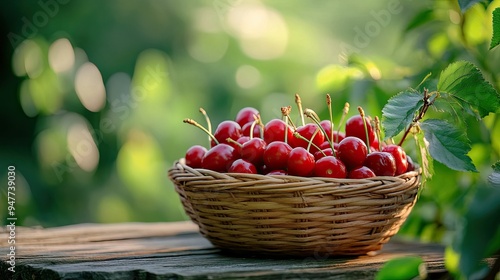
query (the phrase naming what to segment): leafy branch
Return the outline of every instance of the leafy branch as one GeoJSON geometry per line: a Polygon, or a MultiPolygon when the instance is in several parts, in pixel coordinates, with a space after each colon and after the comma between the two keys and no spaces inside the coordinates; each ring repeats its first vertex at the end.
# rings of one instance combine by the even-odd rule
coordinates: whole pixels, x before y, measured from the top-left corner
{"type": "Polygon", "coordinates": [[[392,138],[403,132],[399,145],[403,144],[410,132],[414,133],[423,170],[424,177],[432,176],[432,160],[437,160],[452,169],[460,171],[469,171],[478,172],[467,153],[472,149],[464,127],[457,124],[457,120],[450,122],[445,120],[459,112],[473,116],[479,120],[491,113],[497,112],[500,107],[500,96],[490,83],[486,81],[478,68],[470,62],[460,61],[451,64],[440,73],[436,90],[430,92],[426,88],[422,92],[412,89],[401,92],[389,100],[382,110],[383,118],[382,122],[386,138],[392,138]],[[436,99],[448,103],[450,116],[445,116],[441,119],[424,119],[428,109],[435,106],[436,99]]]}

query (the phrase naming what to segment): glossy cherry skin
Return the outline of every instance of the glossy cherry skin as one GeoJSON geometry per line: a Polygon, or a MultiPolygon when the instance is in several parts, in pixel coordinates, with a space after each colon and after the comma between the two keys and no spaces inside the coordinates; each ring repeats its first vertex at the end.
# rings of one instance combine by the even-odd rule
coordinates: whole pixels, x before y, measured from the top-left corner
{"type": "Polygon", "coordinates": [[[208,150],[202,160],[201,165],[202,168],[212,170],[218,172],[226,172],[231,165],[238,157],[237,153],[233,147],[227,144],[222,143],[215,146],[208,150]]]}
{"type": "Polygon", "coordinates": [[[240,109],[235,118],[235,120],[242,128],[245,124],[250,123],[251,123],[255,120],[254,115],[256,116],[259,115],[259,111],[256,109],[252,107],[243,107],[245,108],[240,109]]]}
{"type": "Polygon", "coordinates": [[[208,150],[204,147],[199,145],[194,145],[187,150],[185,156],[185,161],[186,165],[191,167],[194,168],[201,168],[202,164],[201,166],[202,159],[207,151],[208,150]]]}
{"type": "Polygon", "coordinates": [[[236,159],[231,165],[228,170],[229,173],[240,173],[257,174],[257,169],[254,164],[251,163],[242,159],[236,159]]]}
{"type": "Polygon", "coordinates": [[[241,129],[241,127],[237,122],[233,121],[228,120],[221,122],[217,127],[214,133],[214,137],[220,142],[218,143],[227,143],[226,138],[230,138],[236,141],[242,136],[241,129]]]}
{"type": "Polygon", "coordinates": [[[263,139],[259,138],[253,138],[245,142],[241,148],[241,153],[240,151],[241,158],[255,165],[255,166],[259,166],[263,164],[264,152],[266,148],[266,143],[263,139]]]}
{"type": "Polygon", "coordinates": [[[348,136],[352,136],[357,137],[364,141],[367,146],[371,146],[375,139],[375,132],[373,128],[367,118],[365,116],[365,120],[367,127],[369,139],[369,142],[366,141],[366,137],[364,124],[362,119],[360,115],[355,115],[348,119],[346,123],[345,130],[345,135],[348,136]]]}
{"type": "Polygon", "coordinates": [[[407,155],[406,160],[407,158],[407,164],[408,164],[406,172],[414,171],[418,168],[417,165],[418,164],[415,164],[411,157],[407,155]]]}
{"type": "Polygon", "coordinates": [[[314,155],[315,160],[317,160],[323,157],[328,156],[333,156],[334,154],[331,148],[326,148],[320,151],[315,152],[314,155]]]}
{"type": "Polygon", "coordinates": [[[314,176],[322,177],[339,178],[346,178],[347,174],[347,170],[344,164],[340,160],[335,157],[331,156],[326,156],[316,161],[314,171],[314,176]]]}
{"type": "MultiPolygon", "coordinates": [[[[296,132],[306,139],[311,140],[316,146],[320,146],[325,140],[324,135],[318,126],[311,123],[309,123],[304,125],[297,128],[296,132]],[[314,134],[314,139],[313,137],[314,134]]],[[[293,147],[300,147],[307,148],[309,141],[303,140],[305,139],[297,138],[294,134],[293,139],[289,144],[293,147]]],[[[314,153],[319,150],[311,145],[310,151],[314,153]]]]}
{"type": "Polygon", "coordinates": [[[288,175],[288,173],[284,170],[274,170],[269,172],[265,175],[288,175]]]}
{"type": "Polygon", "coordinates": [[[230,142],[225,143],[231,146],[235,149],[235,153],[239,155],[241,154],[242,145],[251,139],[247,136],[241,136],[236,142],[238,143],[230,142]]]}
{"type": "Polygon", "coordinates": [[[394,176],[396,172],[396,162],[393,156],[389,153],[385,152],[380,152],[376,151],[367,155],[363,165],[369,168],[378,176],[394,176]]]}
{"type": "Polygon", "coordinates": [[[394,158],[396,163],[396,171],[395,176],[402,174],[406,172],[408,167],[408,163],[406,154],[402,147],[394,144],[392,144],[385,146],[382,150],[383,152],[387,152],[391,154],[394,158]]]}
{"type": "Polygon", "coordinates": [[[348,170],[351,170],[357,167],[362,166],[364,162],[367,155],[367,147],[363,140],[359,138],[351,136],[348,136],[342,140],[339,144],[337,153],[337,157],[343,162],[348,170]]]}
{"type": "Polygon", "coordinates": [[[355,179],[361,179],[366,178],[375,177],[376,175],[371,169],[365,166],[362,166],[349,171],[348,176],[348,178],[355,179]]]}
{"type": "Polygon", "coordinates": [[[345,138],[345,134],[341,132],[337,132],[334,128],[332,128],[330,121],[328,120],[324,120],[320,122],[321,127],[322,126],[326,133],[325,137],[325,141],[328,139],[330,139],[333,133],[333,141],[333,142],[338,143],[343,139],[345,138]],[[332,129],[333,129],[333,131],[332,133],[332,129]]]}
{"type": "Polygon", "coordinates": [[[266,124],[264,128],[264,139],[267,144],[269,144],[276,141],[281,141],[281,142],[285,141],[285,133],[287,133],[287,140],[291,140],[292,138],[292,131],[289,125],[288,127],[285,122],[279,119],[273,119],[266,123],[266,124]]]}
{"type": "MultiPolygon", "coordinates": [[[[319,146],[322,150],[327,149],[331,149],[330,143],[328,141],[325,141],[319,146]]],[[[338,147],[339,143],[333,143],[333,146],[335,150],[338,150],[338,147]]]]}
{"type": "MultiPolygon", "coordinates": [[[[245,136],[250,136],[250,132],[252,124],[252,122],[248,123],[246,123],[246,124],[242,126],[242,134],[245,136]]],[[[259,125],[255,125],[254,128],[252,137],[261,137],[261,130],[259,125]]]]}
{"type": "Polygon", "coordinates": [[[292,150],[291,146],[284,142],[278,141],[273,141],[275,142],[268,143],[266,148],[264,152],[264,163],[269,170],[282,170],[286,169],[289,155],[292,150]]]}
{"type": "Polygon", "coordinates": [[[306,176],[311,176],[314,170],[315,165],[315,161],[314,156],[303,147],[296,147],[292,149],[289,155],[287,166],[288,174],[290,175],[308,177],[306,176]]]}

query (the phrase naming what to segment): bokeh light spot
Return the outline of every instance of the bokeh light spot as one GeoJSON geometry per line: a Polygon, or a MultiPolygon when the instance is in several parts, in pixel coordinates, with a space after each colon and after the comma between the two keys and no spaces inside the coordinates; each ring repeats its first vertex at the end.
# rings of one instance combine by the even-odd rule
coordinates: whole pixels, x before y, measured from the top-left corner
{"type": "Polygon", "coordinates": [[[266,60],[274,59],[283,55],[286,49],[288,42],[288,29],[282,15],[275,11],[268,8],[261,4],[249,2],[233,6],[229,9],[227,19],[229,27],[234,35],[239,38],[242,49],[248,56],[255,59],[266,60]]]}
{"type": "Polygon", "coordinates": [[[38,114],[38,110],[34,103],[34,102],[31,95],[30,88],[28,80],[26,80],[22,82],[20,89],[20,103],[23,110],[25,114],[29,117],[33,117],[37,115],[38,114]]]}
{"type": "Polygon", "coordinates": [[[215,62],[221,59],[224,55],[228,49],[229,41],[226,35],[222,34],[214,33],[199,32],[194,35],[194,37],[188,47],[188,51],[191,56],[195,59],[201,62],[208,63],[215,62]]]}
{"type": "Polygon", "coordinates": [[[89,111],[96,112],[102,109],[105,104],[105,89],[100,71],[98,69],[93,63],[87,62],[80,67],[76,75],[75,80],[75,89],[78,96],[81,102],[89,111]]]}
{"type": "Polygon", "coordinates": [[[251,88],[259,84],[261,80],[261,76],[259,70],[252,66],[248,65],[242,65],[237,69],[236,74],[236,81],[238,85],[242,88],[251,88]]]}
{"type": "Polygon", "coordinates": [[[75,54],[72,46],[68,39],[62,38],[57,40],[50,46],[48,56],[49,64],[55,73],[59,73],[67,71],[73,68],[75,61],[75,54]]]}
{"type": "Polygon", "coordinates": [[[22,76],[27,75],[31,78],[36,78],[42,73],[44,68],[42,51],[39,45],[35,41],[31,40],[24,40],[15,50],[13,56],[13,72],[18,76],[22,76]]]}
{"type": "Polygon", "coordinates": [[[69,127],[67,137],[67,142],[68,148],[71,154],[80,168],[85,171],[90,172],[94,170],[97,166],[99,161],[99,152],[96,145],[94,140],[88,128],[85,124],[81,123],[75,123],[69,127]]]}

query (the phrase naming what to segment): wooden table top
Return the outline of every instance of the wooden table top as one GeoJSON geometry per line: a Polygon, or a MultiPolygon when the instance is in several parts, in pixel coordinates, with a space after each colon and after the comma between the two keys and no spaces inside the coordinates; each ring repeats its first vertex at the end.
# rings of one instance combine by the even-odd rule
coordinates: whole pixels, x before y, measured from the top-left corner
{"type": "Polygon", "coordinates": [[[20,227],[16,228],[15,274],[7,269],[12,266],[7,261],[10,246],[7,242],[9,235],[7,228],[3,227],[0,232],[1,257],[0,268],[0,279],[10,279],[5,276],[15,279],[229,279],[373,279],[375,274],[386,261],[399,256],[418,255],[424,259],[430,276],[439,276],[446,272],[444,268],[444,247],[440,245],[401,241],[394,237],[379,253],[369,256],[338,258],[276,258],[257,256],[226,254],[214,247],[198,233],[198,227],[190,222],[174,222],[168,223],[81,224],[47,229],[20,227]]]}

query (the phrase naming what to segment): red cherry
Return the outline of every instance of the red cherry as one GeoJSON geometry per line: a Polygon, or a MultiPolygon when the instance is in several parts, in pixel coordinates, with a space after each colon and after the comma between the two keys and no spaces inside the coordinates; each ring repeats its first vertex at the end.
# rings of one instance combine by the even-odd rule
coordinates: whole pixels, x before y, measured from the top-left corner
{"type": "Polygon", "coordinates": [[[345,165],[340,160],[335,157],[331,156],[326,156],[316,161],[314,171],[314,175],[319,177],[342,178],[346,178],[347,172],[345,165]]]}
{"type": "Polygon", "coordinates": [[[325,137],[325,141],[328,139],[336,143],[338,143],[345,138],[345,134],[334,130],[333,133],[333,140],[331,139],[330,138],[332,134],[332,129],[331,124],[329,120],[324,120],[320,122],[321,127],[322,126],[326,133],[325,137]]]}
{"type": "Polygon", "coordinates": [[[360,179],[374,177],[376,176],[374,172],[369,168],[365,166],[361,166],[352,170],[348,173],[348,178],[355,179],[360,179]]]}
{"type": "Polygon", "coordinates": [[[231,165],[238,157],[234,148],[227,144],[222,143],[215,146],[208,150],[203,158],[201,164],[202,168],[212,170],[218,172],[226,172],[231,165]]]}
{"type": "Polygon", "coordinates": [[[259,138],[255,138],[248,140],[246,143],[245,142],[241,148],[241,158],[257,166],[259,166],[263,164],[264,160],[263,161],[264,153],[264,152],[266,148],[266,143],[263,139],[259,138]]]}
{"type": "Polygon", "coordinates": [[[380,151],[379,146],[379,141],[376,137],[373,142],[372,142],[370,147],[370,151],[380,151]]]}
{"type": "Polygon", "coordinates": [[[342,140],[339,144],[338,149],[337,156],[345,165],[348,170],[351,170],[357,167],[362,166],[365,159],[367,155],[367,147],[365,143],[360,139],[352,136],[348,136],[342,140]]]}
{"type": "MultiPolygon", "coordinates": [[[[320,146],[325,140],[324,134],[322,132],[318,127],[317,125],[311,123],[298,127],[296,130],[301,136],[309,140],[312,139],[312,143],[316,144],[314,145],[320,146]],[[314,132],[316,134],[313,139],[314,132]],[[319,130],[318,132],[315,131],[319,130]]],[[[289,143],[293,147],[300,147],[307,148],[309,141],[293,136],[293,140],[289,143]]],[[[314,153],[314,152],[318,151],[318,149],[311,145],[310,151],[314,153]]]]}
{"type": "Polygon", "coordinates": [[[289,155],[287,165],[288,174],[298,176],[302,176],[306,177],[311,175],[314,169],[315,165],[315,161],[314,156],[303,147],[296,147],[292,149],[289,155]]]}
{"type": "Polygon", "coordinates": [[[191,167],[194,168],[201,168],[201,165],[202,159],[207,151],[208,150],[204,147],[199,145],[194,145],[188,149],[185,155],[185,161],[186,165],[191,167]]]}
{"type": "Polygon", "coordinates": [[[259,111],[256,109],[252,107],[244,107],[246,108],[242,108],[237,114],[235,120],[242,128],[246,123],[251,123],[255,120],[254,118],[254,114],[255,116],[259,115],[259,111]]]}
{"type": "Polygon", "coordinates": [[[320,151],[315,152],[314,155],[315,160],[317,160],[325,156],[332,156],[334,155],[332,149],[330,148],[326,148],[320,151]]]}
{"type": "Polygon", "coordinates": [[[218,143],[227,143],[227,138],[230,138],[236,141],[242,136],[241,130],[241,126],[236,122],[228,120],[221,122],[217,127],[214,133],[214,137],[220,142],[218,143]]]}
{"type": "MultiPolygon", "coordinates": [[[[250,136],[250,131],[252,124],[252,122],[249,122],[242,126],[242,134],[245,136],[250,136]]],[[[261,137],[261,131],[259,125],[255,125],[254,128],[253,133],[253,137],[261,137]]]]}
{"type": "Polygon", "coordinates": [[[390,153],[386,152],[376,152],[378,151],[368,154],[364,162],[364,165],[369,168],[378,176],[394,176],[396,172],[396,162],[394,158],[390,153]]]}
{"type": "Polygon", "coordinates": [[[325,140],[330,138],[332,134],[332,125],[330,121],[328,120],[324,120],[320,122],[321,127],[323,128],[326,134],[325,136],[325,140]]]}
{"type": "Polygon", "coordinates": [[[272,119],[265,125],[264,132],[264,139],[267,144],[269,144],[275,141],[285,141],[285,130],[287,134],[287,139],[290,140],[292,139],[292,132],[291,127],[287,126],[285,122],[279,119],[272,119]]]}
{"type": "Polygon", "coordinates": [[[228,170],[229,173],[242,173],[257,174],[257,170],[255,166],[255,165],[242,159],[236,159],[231,165],[228,170]]]}
{"type": "Polygon", "coordinates": [[[265,175],[288,175],[286,171],[282,170],[274,170],[269,172],[265,175]]]}
{"type": "Polygon", "coordinates": [[[365,120],[367,127],[369,139],[369,143],[366,142],[366,136],[364,124],[362,119],[360,115],[355,115],[348,119],[346,123],[345,131],[345,135],[348,136],[352,136],[357,137],[364,141],[367,146],[372,144],[374,142],[375,138],[375,132],[368,119],[365,116],[365,120]]]}
{"type": "MultiPolygon", "coordinates": [[[[327,149],[331,149],[330,143],[328,141],[325,141],[319,146],[322,150],[327,149]]],[[[333,143],[334,149],[337,150],[338,150],[339,143],[333,143]]]]}
{"type": "Polygon", "coordinates": [[[387,152],[391,154],[394,158],[396,163],[396,171],[395,176],[400,175],[406,172],[408,167],[408,163],[406,154],[402,147],[394,144],[392,144],[385,146],[382,150],[383,152],[387,152]]]}
{"type": "Polygon", "coordinates": [[[407,158],[407,164],[408,164],[406,172],[415,171],[417,168],[417,166],[413,161],[411,157],[407,155],[406,160],[407,158]]]}
{"type": "Polygon", "coordinates": [[[261,174],[266,174],[273,170],[271,170],[265,165],[259,165],[261,166],[256,166],[258,169],[258,173],[261,174]]]}
{"type": "Polygon", "coordinates": [[[279,141],[275,141],[268,144],[264,152],[264,163],[269,170],[275,170],[286,169],[289,155],[292,149],[287,143],[279,141]]]}

